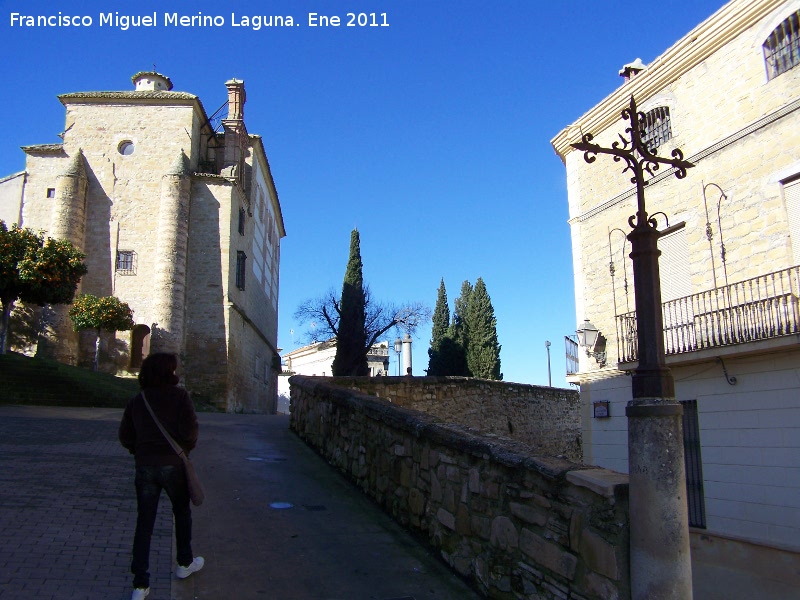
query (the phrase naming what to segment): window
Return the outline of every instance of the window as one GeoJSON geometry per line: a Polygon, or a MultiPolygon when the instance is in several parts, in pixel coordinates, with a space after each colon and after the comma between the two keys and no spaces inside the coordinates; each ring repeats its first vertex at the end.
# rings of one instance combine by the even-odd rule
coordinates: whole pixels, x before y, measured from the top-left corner
{"type": "Polygon", "coordinates": [[[133,142],[127,140],[121,142],[118,146],[118,151],[121,155],[128,156],[133,154],[135,149],[133,142]]]}
{"type": "Polygon", "coordinates": [[[56,192],[55,188],[47,188],[46,197],[51,199],[56,197],[56,192]]]}
{"type": "Polygon", "coordinates": [[[136,275],[136,253],[133,251],[125,250],[117,251],[115,267],[116,272],[122,275],[136,275]]]}
{"type": "Polygon", "coordinates": [[[241,236],[245,234],[245,209],[240,207],[239,210],[238,227],[238,231],[241,236]]]}
{"type": "Polygon", "coordinates": [[[788,219],[790,235],[793,253],[793,265],[800,265],[800,178],[791,181],[783,183],[783,189],[788,219]]]}
{"type": "Polygon", "coordinates": [[[245,269],[246,263],[246,254],[241,251],[237,251],[236,276],[236,287],[241,290],[245,290],[245,279],[246,273],[245,269]]]}
{"type": "Polygon", "coordinates": [[[689,525],[693,527],[706,528],[704,498],[700,437],[697,404],[696,400],[680,401],[683,408],[683,419],[684,455],[686,475],[687,498],[689,518],[689,525]]]}
{"type": "Polygon", "coordinates": [[[652,152],[672,137],[671,129],[670,112],[668,107],[658,107],[645,114],[642,131],[642,141],[646,148],[652,152]]]}
{"type": "Polygon", "coordinates": [[[772,79],[800,64],[800,10],[798,10],[779,25],[769,36],[763,44],[763,48],[768,80],[772,79]]]}

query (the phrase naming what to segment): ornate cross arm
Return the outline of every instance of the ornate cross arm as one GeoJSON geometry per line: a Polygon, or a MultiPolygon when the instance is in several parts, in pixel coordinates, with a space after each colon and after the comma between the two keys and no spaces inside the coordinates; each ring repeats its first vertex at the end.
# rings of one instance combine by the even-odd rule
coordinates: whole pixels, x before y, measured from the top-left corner
{"type": "Polygon", "coordinates": [[[592,142],[593,137],[590,133],[582,134],[581,142],[570,146],[584,152],[584,158],[587,163],[595,162],[597,154],[608,154],[613,156],[615,161],[623,160],[627,164],[623,172],[630,170],[634,171],[630,182],[644,185],[644,171],[652,177],[662,164],[676,168],[675,176],[679,179],[686,177],[686,170],[694,166],[690,161],[684,160],[682,150],[675,148],[671,154],[672,158],[658,156],[656,149],[650,150],[642,140],[642,134],[645,128],[645,114],[637,111],[635,100],[631,96],[630,105],[622,111],[621,116],[631,124],[624,130],[628,137],[618,134],[619,140],[614,142],[610,147],[604,147],[592,142]]]}

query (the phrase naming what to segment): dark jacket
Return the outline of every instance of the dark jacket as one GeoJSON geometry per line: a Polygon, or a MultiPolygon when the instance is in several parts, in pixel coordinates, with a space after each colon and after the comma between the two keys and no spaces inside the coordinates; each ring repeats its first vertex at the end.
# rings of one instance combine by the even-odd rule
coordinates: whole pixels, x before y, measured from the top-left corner
{"type": "MultiPolygon", "coordinates": [[[[136,466],[182,465],[182,461],[172,448],[153,420],[145,405],[140,392],[127,403],[119,429],[119,441],[130,453],[135,455],[136,466]]],[[[144,390],[150,405],[164,427],[178,444],[188,452],[195,447],[198,435],[198,423],[193,404],[186,390],[175,385],[155,388],[148,388],[144,390]]]]}

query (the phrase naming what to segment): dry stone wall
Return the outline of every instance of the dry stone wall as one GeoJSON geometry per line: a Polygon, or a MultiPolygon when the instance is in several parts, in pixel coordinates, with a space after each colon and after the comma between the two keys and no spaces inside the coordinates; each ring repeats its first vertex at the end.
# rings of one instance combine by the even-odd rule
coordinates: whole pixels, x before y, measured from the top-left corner
{"type": "Polygon", "coordinates": [[[336,383],[345,387],[356,388],[368,394],[384,398],[397,405],[431,414],[447,422],[456,423],[479,432],[522,442],[530,446],[536,454],[559,456],[578,462],[582,461],[580,409],[580,397],[578,391],[460,377],[381,377],[377,378],[335,378],[336,383]]]}
{"type": "Polygon", "coordinates": [[[527,445],[513,440],[483,435],[434,416],[335,384],[332,378],[294,376],[290,379],[291,391],[290,427],[328,461],[358,485],[401,524],[422,534],[456,572],[469,580],[485,597],[501,599],[550,600],[614,600],[630,598],[628,563],[628,525],[627,476],[554,457],[534,456],[527,445]]]}

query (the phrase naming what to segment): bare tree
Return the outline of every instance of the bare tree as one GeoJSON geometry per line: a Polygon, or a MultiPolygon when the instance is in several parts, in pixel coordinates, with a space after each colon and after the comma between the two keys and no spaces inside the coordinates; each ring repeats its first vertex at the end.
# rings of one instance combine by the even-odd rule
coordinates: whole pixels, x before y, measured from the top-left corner
{"type": "MultiPolygon", "coordinates": [[[[364,286],[366,346],[364,350],[365,356],[382,335],[394,327],[401,332],[413,335],[419,326],[431,319],[431,310],[420,302],[410,302],[400,306],[379,302],[374,299],[368,286],[364,286]]],[[[294,317],[302,324],[309,323],[310,327],[307,331],[307,337],[310,344],[338,337],[340,316],[340,299],[332,287],[323,296],[305,301],[295,310],[294,317]]]]}

